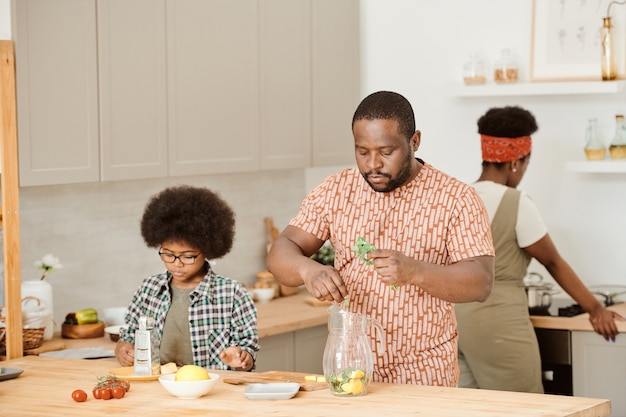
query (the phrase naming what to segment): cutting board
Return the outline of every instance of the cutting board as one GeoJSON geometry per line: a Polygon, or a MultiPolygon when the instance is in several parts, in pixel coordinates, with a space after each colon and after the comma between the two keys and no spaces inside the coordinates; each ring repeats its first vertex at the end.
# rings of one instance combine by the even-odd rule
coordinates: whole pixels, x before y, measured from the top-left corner
{"type": "Polygon", "coordinates": [[[294,382],[300,384],[300,391],[313,391],[317,390],[328,389],[328,385],[326,382],[306,381],[304,378],[305,375],[301,373],[281,371],[268,371],[266,372],[258,372],[242,373],[232,377],[227,377],[223,379],[223,382],[231,384],[265,383],[276,382],[294,382]]]}
{"type": "Polygon", "coordinates": [[[38,355],[41,353],[62,350],[66,348],[66,344],[59,340],[50,340],[48,341],[44,341],[41,346],[37,348],[24,350],[24,355],[38,355]]]}

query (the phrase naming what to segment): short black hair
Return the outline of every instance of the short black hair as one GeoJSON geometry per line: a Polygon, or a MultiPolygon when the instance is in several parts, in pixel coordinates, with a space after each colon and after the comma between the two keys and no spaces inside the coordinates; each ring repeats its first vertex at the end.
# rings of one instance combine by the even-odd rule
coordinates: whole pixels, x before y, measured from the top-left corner
{"type": "Polygon", "coordinates": [[[411,105],[407,99],[398,93],[387,91],[380,91],[371,94],[362,100],[355,112],[352,121],[352,128],[357,120],[371,120],[382,119],[387,120],[392,119],[397,121],[399,133],[405,136],[407,140],[410,140],[416,130],[414,112],[411,105]]]}
{"type": "Polygon", "coordinates": [[[233,211],[227,203],[216,193],[206,188],[195,187],[183,185],[167,188],[151,198],[145,208],[141,221],[141,233],[147,246],[156,248],[168,241],[185,242],[200,250],[205,258],[210,259],[220,258],[228,253],[232,248],[235,232],[235,216],[233,211]]]}
{"type": "Polygon", "coordinates": [[[513,138],[532,135],[539,129],[535,118],[531,112],[518,106],[506,106],[504,107],[495,107],[490,109],[482,116],[478,120],[478,133],[490,136],[498,137],[513,138]]]}

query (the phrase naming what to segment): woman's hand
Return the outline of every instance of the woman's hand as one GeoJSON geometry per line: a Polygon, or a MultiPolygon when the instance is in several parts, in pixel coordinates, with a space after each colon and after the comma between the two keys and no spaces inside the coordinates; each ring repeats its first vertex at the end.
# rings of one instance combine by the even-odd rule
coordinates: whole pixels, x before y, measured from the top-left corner
{"type": "Polygon", "coordinates": [[[249,371],[253,367],[254,363],[253,359],[250,353],[244,350],[237,346],[230,346],[219,354],[220,359],[230,367],[235,370],[242,371],[249,371]]]}
{"type": "Polygon", "coordinates": [[[594,331],[604,337],[605,340],[615,341],[615,338],[618,333],[617,324],[616,326],[615,320],[625,320],[618,313],[611,311],[600,305],[599,307],[589,312],[589,320],[593,327],[594,331]]]}
{"type": "Polygon", "coordinates": [[[119,340],[115,347],[115,355],[120,365],[125,366],[134,366],[134,344],[125,341],[119,340]]]}

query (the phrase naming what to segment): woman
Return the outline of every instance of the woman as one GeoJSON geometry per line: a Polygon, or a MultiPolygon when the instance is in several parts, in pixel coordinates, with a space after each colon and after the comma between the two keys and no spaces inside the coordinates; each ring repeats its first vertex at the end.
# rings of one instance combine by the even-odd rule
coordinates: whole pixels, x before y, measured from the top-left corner
{"type": "Polygon", "coordinates": [[[495,279],[493,291],[484,303],[459,304],[455,305],[459,334],[459,365],[461,372],[459,387],[542,393],[541,364],[537,340],[530,320],[523,280],[530,262],[533,257],[542,264],[561,287],[588,313],[593,329],[607,340],[614,340],[617,333],[616,318],[624,319],[617,314],[606,309],[588,290],[570,266],[560,255],[553,243],[534,203],[526,193],[516,190],[529,164],[531,149],[531,137],[538,129],[534,115],[519,107],[490,108],[478,121],[478,131],[481,136],[482,158],[482,174],[474,186],[485,203],[490,218],[495,249],[495,279]]]}
{"type": "Polygon", "coordinates": [[[151,199],[145,209],[141,223],[142,236],[149,247],[158,248],[158,253],[167,271],[148,277],[134,294],[125,317],[128,330],[120,332],[120,340],[116,346],[115,353],[119,363],[124,366],[132,366],[134,361],[134,339],[140,315],[153,315],[160,340],[160,363],[174,362],[178,366],[193,364],[207,368],[249,371],[253,369],[259,348],[256,309],[246,289],[237,281],[217,275],[210,267],[209,260],[222,257],[230,251],[234,236],[234,214],[230,207],[216,194],[208,189],[185,186],[167,188],[151,199]]]}

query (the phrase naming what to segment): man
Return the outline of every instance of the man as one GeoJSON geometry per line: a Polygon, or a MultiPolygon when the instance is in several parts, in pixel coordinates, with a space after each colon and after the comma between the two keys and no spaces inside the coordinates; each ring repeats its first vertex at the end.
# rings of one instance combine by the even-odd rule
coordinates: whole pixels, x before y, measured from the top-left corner
{"type": "Polygon", "coordinates": [[[352,121],[357,169],[351,168],[330,176],[311,191],[302,204],[299,212],[273,244],[267,258],[268,268],[282,284],[289,286],[305,285],[308,291],[318,299],[339,302],[349,297],[349,310],[365,314],[380,322],[385,331],[386,350],[380,352],[374,339],[371,344],[376,358],[373,379],[384,382],[455,386],[458,380],[456,323],[452,303],[486,300],[492,288],[494,252],[486,209],[473,188],[437,170],[414,155],[420,145],[421,133],[415,129],[414,113],[409,102],[397,93],[382,91],[367,96],[357,108],[352,121]],[[335,267],[322,265],[309,258],[328,239],[335,250],[335,267]],[[351,250],[359,236],[379,249],[368,252],[369,266],[351,250]]]}

